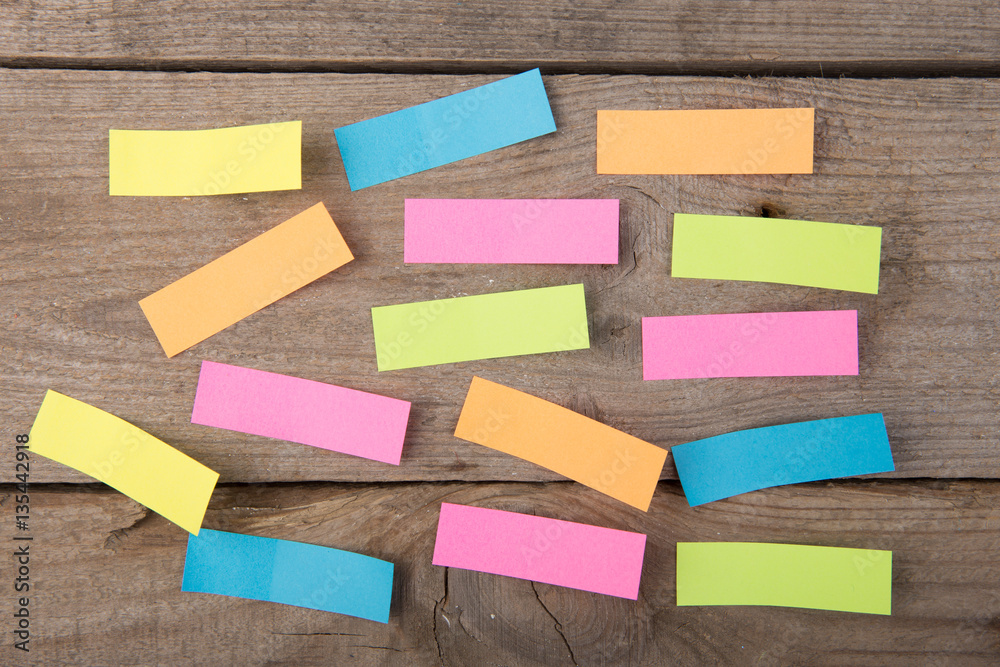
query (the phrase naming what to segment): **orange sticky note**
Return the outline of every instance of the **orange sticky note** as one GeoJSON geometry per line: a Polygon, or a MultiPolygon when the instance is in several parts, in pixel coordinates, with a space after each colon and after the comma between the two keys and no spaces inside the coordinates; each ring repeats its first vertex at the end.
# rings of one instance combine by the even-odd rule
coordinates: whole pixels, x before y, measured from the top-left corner
{"type": "Polygon", "coordinates": [[[474,376],[459,419],[455,436],[535,463],[647,512],[667,454],[665,450],[545,400],[474,376]]]}
{"type": "Polygon", "coordinates": [[[597,115],[597,174],[813,174],[814,108],[782,108],[775,109],[665,110],[598,110],[597,115]]]}
{"type": "Polygon", "coordinates": [[[352,260],[353,256],[323,203],[319,203],[144,299],[139,303],[167,355],[171,357],[218,332],[352,260]]]}

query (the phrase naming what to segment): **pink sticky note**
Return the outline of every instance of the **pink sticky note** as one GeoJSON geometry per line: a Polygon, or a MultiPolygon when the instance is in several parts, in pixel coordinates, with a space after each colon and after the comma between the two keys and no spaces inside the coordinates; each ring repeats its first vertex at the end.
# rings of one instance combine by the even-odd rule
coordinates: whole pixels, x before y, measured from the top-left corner
{"type": "Polygon", "coordinates": [[[575,264],[618,264],[619,199],[406,199],[404,214],[404,263],[575,264]]]}
{"type": "Polygon", "coordinates": [[[453,567],[541,582],[637,600],[646,539],[646,535],[584,524],[503,511],[446,503],[442,503],[433,559],[433,565],[453,567]]]}
{"type": "Polygon", "coordinates": [[[204,425],[295,442],[393,464],[399,464],[411,404],[405,401],[315,381],[203,360],[190,422],[204,425]]]}
{"type": "Polygon", "coordinates": [[[859,371],[858,352],[857,310],[837,311],[781,312],[657,317],[642,318],[643,376],[645,380],[723,377],[812,376],[857,375],[859,371]]]}

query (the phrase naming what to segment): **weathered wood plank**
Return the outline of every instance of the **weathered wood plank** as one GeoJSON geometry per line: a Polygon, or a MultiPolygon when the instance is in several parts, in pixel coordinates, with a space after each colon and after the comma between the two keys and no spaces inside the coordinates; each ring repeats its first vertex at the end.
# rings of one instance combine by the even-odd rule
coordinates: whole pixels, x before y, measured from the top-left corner
{"type": "Polygon", "coordinates": [[[301,3],[249,2],[230,5],[202,0],[160,2],[153,12],[145,3],[109,1],[81,3],[68,0],[14,0],[0,15],[0,64],[24,66],[217,69],[221,68],[304,69],[327,71],[513,71],[540,64],[550,73],[592,72],[841,75],[930,75],[995,72],[1000,62],[1000,5],[972,0],[875,2],[862,0],[831,3],[779,0],[756,0],[752,2],[657,0],[528,2],[523,0],[500,3],[478,0],[460,3],[435,0],[386,4],[369,0],[301,3]]]}
{"type": "MultiPolygon", "coordinates": [[[[494,77],[286,74],[112,73],[0,70],[0,235],[5,326],[0,331],[0,417],[16,432],[27,431],[46,387],[58,390],[118,414],[221,472],[223,481],[546,480],[554,476],[533,466],[451,436],[470,379],[475,374],[546,397],[664,447],[741,428],[873,411],[885,412],[900,476],[993,477],[1000,475],[996,451],[999,422],[998,346],[1000,175],[1000,82],[993,80],[905,80],[733,79],[577,76],[546,78],[559,129],[555,135],[350,194],[332,133],[337,126],[487,82],[494,77]],[[809,176],[694,177],[598,176],[594,174],[596,108],[766,107],[801,104],[817,107],[816,174],[809,176]],[[622,200],[621,262],[615,267],[404,266],[402,262],[402,210],[404,197],[616,197],[622,200]],[[136,302],[148,294],[322,199],[359,259],[172,360],[163,355],[136,302]],[[306,447],[191,425],[189,418],[199,364],[205,358],[341,384],[414,401],[410,432],[399,468],[306,447]],[[576,282],[585,283],[591,320],[591,350],[382,373],[376,373],[369,306],[576,282]],[[842,378],[726,379],[644,383],[641,379],[640,316],[824,308],[857,308],[860,314],[861,376],[842,378]],[[673,212],[751,214],[884,226],[881,292],[876,296],[783,286],[669,279],[670,236],[673,212]],[[302,118],[305,122],[303,191],[203,198],[112,198],[107,195],[107,131],[109,127],[196,128],[302,118]]],[[[55,464],[39,462],[36,481],[82,481],[86,478],[55,464]]]]}
{"type": "MultiPolygon", "coordinates": [[[[647,515],[574,484],[404,484],[375,487],[321,484],[219,488],[211,504],[205,527],[296,540],[358,551],[395,562],[398,571],[391,619],[387,625],[306,609],[180,591],[186,533],[116,493],[92,487],[35,488],[32,494],[31,592],[32,638],[31,664],[133,664],[572,665],[732,664],[775,665],[996,664],[1000,657],[996,623],[1000,613],[999,484],[995,482],[896,482],[814,484],[761,492],[691,510],[674,482],[662,482],[647,515]],[[889,617],[766,607],[678,608],[674,602],[676,541],[769,541],[893,550],[893,613],[889,617]],[[544,515],[649,534],[640,597],[636,602],[519,580],[433,566],[430,562],[441,500],[544,515]]],[[[5,641],[3,664],[29,664],[5,641]]],[[[0,609],[9,623],[13,596],[4,595],[0,609]]],[[[10,544],[11,520],[0,523],[5,544],[10,544]]],[[[10,559],[4,559],[2,575],[8,581],[10,559]]],[[[2,506],[13,501],[6,486],[2,506]]]]}

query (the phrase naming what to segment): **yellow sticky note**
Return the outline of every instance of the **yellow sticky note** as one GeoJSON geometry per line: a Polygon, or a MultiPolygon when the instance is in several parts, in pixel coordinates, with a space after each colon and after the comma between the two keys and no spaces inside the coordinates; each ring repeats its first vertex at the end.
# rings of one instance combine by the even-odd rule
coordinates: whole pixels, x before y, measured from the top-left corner
{"type": "Polygon", "coordinates": [[[601,110],[597,112],[597,174],[804,174],[813,172],[814,108],[782,108],[777,109],[653,110],[601,110]]]}
{"type": "Polygon", "coordinates": [[[168,356],[173,356],[352,260],[353,256],[324,205],[319,203],[142,300],[139,304],[168,356]]]}
{"type": "Polygon", "coordinates": [[[140,196],[195,196],[301,189],[301,121],[286,122],[192,131],[109,130],[109,187],[111,195],[140,196]]]}
{"type": "Polygon", "coordinates": [[[454,436],[533,462],[637,508],[647,511],[666,458],[667,451],[551,402],[474,376],[454,436]]]}
{"type": "Polygon", "coordinates": [[[117,417],[97,408],[54,391],[48,389],[29,435],[29,450],[85,473],[112,487],[197,536],[219,474],[149,434],[117,417]]]}

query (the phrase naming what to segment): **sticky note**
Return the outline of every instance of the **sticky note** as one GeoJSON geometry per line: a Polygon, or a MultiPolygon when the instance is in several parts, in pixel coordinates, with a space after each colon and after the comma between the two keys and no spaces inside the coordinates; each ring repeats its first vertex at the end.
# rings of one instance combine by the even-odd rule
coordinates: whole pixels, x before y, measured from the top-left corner
{"type": "Polygon", "coordinates": [[[613,199],[406,199],[404,210],[404,262],[411,263],[557,264],[618,264],[619,200],[613,199]]]}
{"type": "Polygon", "coordinates": [[[189,131],[109,130],[109,187],[111,195],[140,196],[195,196],[301,189],[301,121],[189,131]]]}
{"type": "Polygon", "coordinates": [[[780,219],[706,215],[674,214],[674,222],[671,276],[675,277],[766,282],[834,289],[874,294],[878,293],[881,239],[881,227],[780,219]]]}
{"type": "Polygon", "coordinates": [[[432,564],[529,580],[630,599],[637,599],[645,547],[646,535],[584,524],[504,511],[446,503],[442,503],[432,564]]]}
{"type": "Polygon", "coordinates": [[[589,348],[589,334],[583,284],[569,285],[462,297],[372,308],[372,315],[378,370],[383,371],[475,360],[589,348]]]}
{"type": "Polygon", "coordinates": [[[351,190],[357,190],[501,148],[553,132],[556,127],[539,70],[534,70],[412,107],[335,129],[335,134],[351,190]]]}
{"type": "Polygon", "coordinates": [[[735,605],[753,605],[791,607],[891,615],[892,551],[768,543],[719,542],[678,542],[677,547],[677,573],[676,596],[678,606],[735,605]]]}
{"type": "Polygon", "coordinates": [[[597,174],[808,174],[813,172],[814,108],[780,108],[775,109],[651,110],[598,110],[597,115],[597,174]]]}
{"type": "Polygon", "coordinates": [[[643,376],[645,380],[720,377],[815,376],[857,375],[859,371],[857,317],[856,310],[829,311],[748,313],[686,316],[643,317],[642,322],[643,376]]]}
{"type": "Polygon", "coordinates": [[[665,450],[546,400],[474,376],[455,430],[455,436],[535,463],[644,511],[648,509],[667,454],[665,450]]]}
{"type": "Polygon", "coordinates": [[[352,260],[353,256],[324,205],[319,203],[138,302],[166,353],[170,358],[352,260]]]}
{"type": "Polygon", "coordinates": [[[343,550],[298,542],[205,529],[197,537],[189,536],[182,583],[182,591],[216,594],[278,603],[343,614],[384,623],[388,623],[394,564],[379,559],[343,550]]]}
{"type": "Polygon", "coordinates": [[[151,435],[115,416],[97,408],[49,389],[44,398],[29,435],[30,451],[63,464],[97,479],[168,519],[187,531],[197,535],[219,474],[151,435]]]}
{"type": "Polygon", "coordinates": [[[802,422],[740,431],[674,446],[671,451],[683,489],[690,505],[694,506],[759,489],[782,485],[894,471],[894,464],[882,413],[860,415],[802,422]]]}
{"type": "Polygon", "coordinates": [[[397,465],[400,460],[411,404],[405,401],[325,383],[203,360],[191,418],[193,423],[290,441],[397,465]]]}

